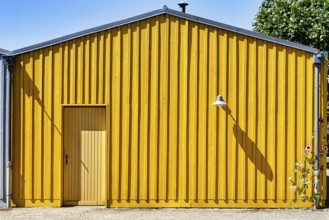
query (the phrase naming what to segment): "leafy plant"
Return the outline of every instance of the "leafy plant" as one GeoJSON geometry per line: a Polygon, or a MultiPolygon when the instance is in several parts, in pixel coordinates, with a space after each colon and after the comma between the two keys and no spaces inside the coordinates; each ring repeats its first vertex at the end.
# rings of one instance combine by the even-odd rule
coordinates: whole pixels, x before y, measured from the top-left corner
{"type": "Polygon", "coordinates": [[[264,34],[280,38],[294,42],[299,43],[313,47],[323,51],[328,51],[329,49],[329,4],[329,0],[264,0],[259,7],[258,13],[256,14],[253,25],[253,30],[264,34]]]}
{"type": "MultiPolygon", "coordinates": [[[[312,150],[312,147],[308,145],[304,150],[302,158],[298,158],[295,164],[293,171],[293,175],[288,178],[291,182],[290,189],[293,193],[293,198],[292,202],[296,203],[301,200],[303,201],[308,200],[314,202],[320,199],[320,194],[316,193],[312,190],[312,195],[308,196],[307,192],[306,192],[312,182],[313,177],[314,179],[314,185],[318,185],[320,178],[320,174],[319,170],[316,170],[316,162],[328,151],[328,147],[324,146],[320,151],[320,155],[318,158],[312,150]],[[293,178],[297,175],[297,179],[293,178]]],[[[320,170],[324,168],[321,166],[320,170]]]]}

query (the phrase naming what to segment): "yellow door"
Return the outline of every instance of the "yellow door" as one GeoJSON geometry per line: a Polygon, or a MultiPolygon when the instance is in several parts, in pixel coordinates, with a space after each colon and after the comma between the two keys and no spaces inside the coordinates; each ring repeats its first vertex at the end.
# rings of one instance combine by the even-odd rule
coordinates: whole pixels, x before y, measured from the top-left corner
{"type": "Polygon", "coordinates": [[[64,132],[64,160],[64,205],[105,205],[105,157],[106,135],[106,114],[105,107],[65,107],[64,110],[63,126],[64,132]]]}

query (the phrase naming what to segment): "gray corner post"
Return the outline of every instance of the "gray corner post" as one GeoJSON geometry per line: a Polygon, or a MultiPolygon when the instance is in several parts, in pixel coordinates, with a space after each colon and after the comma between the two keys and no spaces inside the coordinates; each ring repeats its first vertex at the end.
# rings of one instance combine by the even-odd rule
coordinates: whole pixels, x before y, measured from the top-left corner
{"type": "Polygon", "coordinates": [[[4,97],[5,91],[4,92],[5,86],[5,61],[1,55],[0,57],[0,206],[3,207],[7,205],[6,200],[5,193],[6,195],[6,183],[5,162],[6,160],[5,155],[4,134],[4,111],[5,101],[4,97]]]}
{"type": "MultiPolygon", "coordinates": [[[[314,194],[319,194],[319,183],[318,179],[319,177],[319,149],[320,145],[319,128],[319,89],[320,85],[319,81],[319,77],[321,65],[323,63],[325,55],[327,54],[323,53],[320,53],[318,54],[314,54],[313,57],[313,63],[315,67],[315,85],[314,89],[315,95],[315,104],[314,108],[315,112],[314,119],[315,117],[315,129],[314,133],[315,139],[315,154],[316,160],[315,167],[314,180],[315,178],[314,185],[314,194]]],[[[314,205],[314,208],[318,209],[319,207],[319,201],[317,200],[314,205]]]]}
{"type": "Polygon", "coordinates": [[[5,165],[6,169],[5,173],[6,197],[6,207],[8,208],[10,207],[11,199],[11,69],[14,64],[14,57],[5,57],[3,61],[4,63],[4,96],[4,137],[5,159],[5,165]]]}

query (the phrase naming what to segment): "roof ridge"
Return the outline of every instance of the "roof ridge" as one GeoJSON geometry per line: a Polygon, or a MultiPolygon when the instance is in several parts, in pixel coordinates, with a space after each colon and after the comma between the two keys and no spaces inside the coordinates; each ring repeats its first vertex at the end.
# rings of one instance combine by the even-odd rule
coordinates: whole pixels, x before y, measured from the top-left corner
{"type": "MultiPolygon", "coordinates": [[[[304,45],[285,40],[244,29],[222,23],[212,20],[185,13],[171,9],[170,10],[165,4],[162,9],[156,10],[139,15],[113,22],[98,26],[74,33],[70,34],[47,41],[36,44],[11,51],[3,50],[10,53],[10,55],[17,55],[49,46],[80,37],[99,32],[105,30],[146,19],[152,17],[163,14],[167,14],[204,24],[222,29],[241,34],[267,41],[298,49],[309,52],[314,53],[318,53],[318,49],[314,48],[304,45]]],[[[0,52],[1,55],[1,49],[0,52]]]]}
{"type": "Polygon", "coordinates": [[[2,48],[0,48],[0,57],[2,55],[7,56],[11,56],[12,55],[12,51],[7,50],[2,48]]]}

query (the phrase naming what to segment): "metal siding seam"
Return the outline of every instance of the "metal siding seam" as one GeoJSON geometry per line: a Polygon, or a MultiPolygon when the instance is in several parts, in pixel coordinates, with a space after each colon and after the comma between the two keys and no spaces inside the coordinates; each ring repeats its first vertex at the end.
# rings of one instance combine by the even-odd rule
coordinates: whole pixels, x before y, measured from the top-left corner
{"type": "Polygon", "coordinates": [[[51,49],[52,56],[51,57],[51,64],[52,62],[51,69],[51,81],[52,79],[51,88],[51,115],[50,113],[51,121],[51,142],[50,147],[51,145],[51,152],[50,150],[51,155],[50,162],[50,199],[54,199],[54,191],[55,187],[54,186],[55,180],[54,176],[55,170],[58,166],[55,167],[54,165],[55,153],[55,142],[54,135],[55,129],[54,118],[55,114],[54,109],[54,85],[55,78],[54,80],[55,70],[55,48],[54,45],[51,49]]]}
{"type": "Polygon", "coordinates": [[[75,39],[69,42],[69,87],[70,89],[68,91],[70,95],[69,96],[69,103],[76,103],[76,74],[77,76],[76,67],[77,62],[76,51],[76,41],[75,39]]]}
{"type": "MultiPolygon", "coordinates": [[[[119,134],[120,128],[120,109],[118,109],[120,104],[120,83],[118,65],[118,50],[117,46],[118,42],[118,36],[113,36],[113,54],[112,69],[113,73],[112,78],[112,104],[111,102],[112,108],[112,122],[113,126],[112,135],[112,149],[111,147],[112,153],[112,190],[112,199],[119,199],[119,183],[120,179],[119,172],[119,143],[120,142],[119,138],[120,132],[119,134]]],[[[119,35],[119,33],[116,34],[119,35]]]]}
{"type": "Polygon", "coordinates": [[[43,88],[42,81],[42,76],[37,75],[42,70],[43,58],[40,53],[40,51],[35,51],[34,54],[33,61],[35,66],[34,68],[35,72],[33,81],[35,86],[34,91],[34,125],[33,129],[34,129],[33,133],[34,141],[34,162],[33,160],[35,177],[34,184],[34,194],[35,199],[41,199],[42,195],[41,191],[42,179],[42,154],[41,156],[42,151],[41,147],[42,139],[41,135],[42,131],[41,120],[43,112],[41,100],[40,95],[40,88],[43,88]]]}
{"type": "Polygon", "coordinates": [[[158,101],[159,95],[159,88],[158,84],[159,80],[159,58],[158,60],[159,52],[159,19],[152,19],[151,24],[151,30],[150,34],[151,38],[150,42],[151,46],[150,65],[150,126],[149,133],[150,155],[150,172],[149,187],[150,185],[149,192],[149,198],[158,199],[158,192],[157,188],[158,184],[158,172],[157,174],[158,168],[158,138],[159,134],[158,129],[158,113],[159,99],[158,101]]]}
{"type": "Polygon", "coordinates": [[[169,138],[169,143],[168,147],[169,151],[168,156],[169,156],[168,167],[168,177],[167,181],[168,187],[168,199],[176,199],[177,179],[177,169],[177,119],[178,121],[177,114],[177,108],[178,104],[177,89],[178,84],[177,82],[178,72],[177,74],[178,62],[178,53],[177,49],[178,47],[177,32],[178,34],[177,27],[177,20],[174,18],[170,18],[170,41],[169,52],[170,56],[169,73],[169,82],[168,86],[169,94],[169,109],[168,116],[169,128],[168,132],[169,138]]]}
{"type": "Polygon", "coordinates": [[[246,178],[247,170],[247,151],[248,137],[246,134],[247,130],[246,115],[246,101],[247,97],[245,97],[247,93],[246,90],[247,65],[247,45],[246,40],[248,39],[238,36],[238,47],[237,51],[238,59],[238,79],[237,84],[238,91],[237,95],[238,109],[238,118],[239,124],[235,126],[240,129],[236,131],[237,136],[238,148],[238,178],[237,199],[246,199],[246,192],[247,182],[246,178]]]}
{"type": "Polygon", "coordinates": [[[26,156],[25,164],[26,182],[25,181],[26,186],[25,187],[27,188],[25,198],[31,199],[33,195],[32,194],[32,170],[30,166],[32,162],[31,142],[30,137],[31,139],[31,107],[30,100],[28,97],[29,94],[31,94],[30,87],[30,80],[29,82],[31,71],[31,64],[30,64],[28,55],[27,53],[24,57],[25,66],[26,70],[26,74],[24,77],[24,91],[26,92],[24,95],[24,109],[27,111],[23,111],[24,123],[23,130],[24,128],[24,140],[26,152],[25,156],[26,156]]]}
{"type": "Polygon", "coordinates": [[[208,81],[207,62],[207,29],[205,26],[201,26],[199,30],[199,34],[200,38],[198,46],[200,51],[199,56],[198,81],[199,83],[198,87],[199,93],[198,98],[199,96],[198,127],[198,140],[197,144],[198,152],[198,172],[198,194],[197,198],[201,200],[206,200],[206,163],[207,157],[206,159],[207,141],[206,136],[207,128],[206,130],[207,124],[207,85],[208,81]]]}
{"type": "Polygon", "coordinates": [[[91,103],[91,90],[90,86],[91,76],[91,55],[92,47],[91,49],[90,35],[89,35],[85,37],[85,44],[84,49],[85,47],[84,53],[85,57],[84,58],[85,65],[84,74],[84,83],[85,81],[84,88],[85,93],[84,96],[84,102],[82,103],[89,104],[91,103]]]}
{"type": "MultiPolygon", "coordinates": [[[[100,103],[105,103],[104,96],[105,91],[104,87],[105,82],[104,77],[104,55],[105,48],[104,47],[104,38],[105,33],[103,32],[102,32],[98,34],[98,71],[99,73],[97,90],[98,88],[98,98],[97,103],[102,104],[100,103]]],[[[130,48],[129,49],[130,51],[130,48]]]]}
{"type": "Polygon", "coordinates": [[[167,159],[167,136],[166,136],[168,128],[167,122],[168,122],[167,116],[168,88],[168,47],[168,24],[167,17],[162,17],[160,29],[161,32],[160,51],[161,52],[160,59],[162,61],[160,64],[160,95],[161,99],[160,104],[160,121],[159,130],[160,135],[159,140],[160,138],[159,149],[159,159],[160,157],[159,166],[159,199],[167,199],[166,189],[167,187],[166,183],[167,169],[166,165],[167,159]]]}
{"type": "MultiPolygon", "coordinates": [[[[98,35],[94,34],[90,36],[92,37],[91,45],[91,69],[90,88],[90,92],[91,98],[90,103],[95,104],[97,103],[97,88],[98,90],[97,81],[98,74],[97,61],[97,53],[98,47],[97,40],[97,36],[98,35]]],[[[120,27],[119,28],[120,30],[120,27]]],[[[121,48],[121,45],[120,46],[121,48]]]]}
{"type": "Polygon", "coordinates": [[[44,160],[45,171],[43,175],[45,180],[44,182],[45,186],[44,197],[46,199],[51,199],[51,172],[52,174],[51,166],[52,154],[51,150],[52,142],[51,133],[52,127],[51,123],[52,117],[51,119],[52,113],[52,78],[53,74],[52,69],[52,48],[46,48],[46,55],[45,64],[46,68],[45,81],[46,85],[51,85],[46,87],[45,88],[45,100],[44,98],[45,106],[44,112],[45,116],[45,137],[44,154],[45,162],[44,160]]]}
{"type": "MultiPolygon", "coordinates": [[[[287,65],[288,71],[288,89],[287,96],[289,105],[287,106],[288,130],[287,142],[289,147],[289,149],[287,149],[287,165],[291,164],[291,166],[294,164],[295,160],[295,146],[296,148],[295,141],[295,132],[294,128],[295,122],[295,105],[296,107],[295,98],[295,92],[296,94],[295,85],[295,75],[294,77],[295,71],[295,54],[294,56],[295,51],[288,51],[288,57],[287,61],[288,61],[287,65]]],[[[288,194],[288,199],[291,199],[291,195],[288,194]]]]}
{"type": "Polygon", "coordinates": [[[187,183],[188,179],[187,170],[188,161],[187,160],[187,146],[188,148],[187,141],[188,143],[187,136],[187,129],[188,131],[187,123],[188,113],[187,108],[188,110],[187,104],[188,97],[187,95],[189,91],[188,90],[188,45],[189,41],[188,36],[188,21],[184,21],[180,20],[180,31],[181,35],[180,42],[180,66],[179,73],[180,71],[179,78],[179,90],[180,104],[179,117],[178,115],[180,121],[179,126],[179,145],[178,143],[179,149],[179,167],[177,173],[179,180],[179,185],[178,199],[187,199],[187,183]]]}
{"type": "Polygon", "coordinates": [[[140,187],[140,195],[139,199],[146,200],[147,198],[147,181],[148,183],[147,177],[148,173],[147,172],[148,162],[147,158],[148,150],[147,138],[148,122],[148,67],[147,63],[148,59],[148,55],[147,52],[148,48],[146,36],[148,31],[146,22],[140,21],[141,31],[141,35],[140,42],[141,46],[140,55],[140,67],[141,87],[140,100],[141,104],[140,125],[140,158],[139,162],[140,172],[140,183],[139,181],[140,187]]]}
{"type": "Polygon", "coordinates": [[[305,91],[305,76],[304,63],[305,65],[304,55],[301,51],[297,51],[296,58],[296,78],[297,76],[296,83],[296,127],[296,154],[297,158],[302,158],[304,146],[306,146],[305,127],[305,108],[306,108],[304,100],[306,96],[305,91]]]}
{"type": "Polygon", "coordinates": [[[270,43],[268,50],[269,50],[268,55],[268,93],[269,91],[268,98],[268,122],[267,126],[268,128],[268,132],[267,147],[268,145],[267,156],[266,170],[267,180],[267,199],[275,199],[277,190],[276,191],[277,179],[277,174],[276,176],[277,168],[277,161],[276,163],[277,153],[276,147],[277,139],[277,122],[275,117],[277,110],[276,96],[277,76],[277,71],[276,67],[277,63],[277,57],[276,46],[270,43]]]}
{"type": "Polygon", "coordinates": [[[256,199],[256,190],[255,186],[256,174],[256,168],[254,150],[256,144],[256,140],[257,134],[256,136],[257,108],[257,51],[257,43],[255,39],[249,39],[248,40],[249,44],[248,49],[248,61],[249,65],[248,74],[248,99],[247,97],[248,103],[248,136],[250,139],[250,143],[247,145],[250,149],[249,154],[250,159],[248,165],[248,182],[251,184],[248,184],[248,195],[247,199],[256,199]]]}
{"type": "Polygon", "coordinates": [[[128,175],[129,159],[128,161],[129,147],[129,108],[130,110],[129,103],[129,93],[130,87],[130,83],[128,83],[129,77],[127,77],[128,72],[127,69],[129,66],[127,60],[127,54],[130,50],[130,46],[127,40],[128,31],[124,27],[122,30],[123,34],[122,39],[122,54],[123,52],[122,59],[122,96],[122,138],[122,167],[121,176],[122,180],[121,185],[121,199],[127,199],[128,187],[128,175]]]}
{"type": "MultiPolygon", "coordinates": [[[[206,117],[207,125],[207,132],[206,136],[207,140],[206,163],[206,183],[207,181],[206,190],[206,199],[209,200],[214,199],[215,190],[216,166],[216,146],[215,148],[216,143],[214,143],[216,138],[216,123],[215,125],[216,120],[214,120],[216,117],[215,112],[216,114],[216,108],[207,107],[207,119],[206,117]]],[[[216,68],[216,63],[213,61],[216,59],[216,55],[214,53],[217,45],[216,42],[216,36],[214,36],[214,31],[213,27],[208,27],[207,48],[207,66],[208,72],[207,101],[207,106],[209,106],[212,100],[212,97],[216,97],[217,83],[216,74],[213,68],[216,68]]]]}
{"type": "MultiPolygon", "coordinates": [[[[228,116],[228,111],[219,111],[219,136],[221,137],[219,140],[219,145],[220,149],[218,157],[220,161],[219,169],[220,167],[223,172],[219,172],[220,176],[219,177],[218,195],[218,199],[227,199],[228,193],[227,195],[228,180],[227,175],[228,153],[227,149],[228,143],[228,136],[227,132],[228,120],[229,114],[228,116]]],[[[219,29],[219,34],[220,34],[218,43],[219,47],[219,72],[220,92],[228,102],[228,73],[227,75],[228,69],[228,39],[227,32],[219,29]]]]}
{"type": "Polygon", "coordinates": [[[132,89],[132,94],[131,100],[132,104],[131,117],[131,127],[132,125],[131,132],[131,156],[130,177],[130,194],[129,199],[137,199],[138,193],[137,194],[138,182],[138,152],[138,147],[139,139],[138,135],[139,115],[139,70],[139,29],[136,24],[134,27],[132,24],[132,64],[131,62],[132,68],[132,85],[131,83],[132,89]]]}
{"type": "Polygon", "coordinates": [[[287,68],[287,62],[286,49],[280,45],[279,54],[279,62],[281,64],[278,68],[278,82],[281,82],[278,85],[278,97],[285,97],[278,99],[278,119],[279,125],[278,142],[278,147],[280,151],[278,153],[278,158],[281,158],[278,164],[278,170],[282,170],[281,174],[278,172],[278,180],[280,177],[280,181],[278,181],[279,186],[281,186],[278,191],[278,199],[283,199],[283,200],[287,199],[287,188],[286,184],[287,170],[284,165],[287,163],[286,154],[287,148],[285,147],[287,143],[287,122],[286,124],[287,118],[286,112],[287,108],[287,85],[288,85],[286,72],[287,68]]]}
{"type": "Polygon", "coordinates": [[[83,94],[82,96],[83,90],[83,77],[84,73],[83,68],[84,63],[83,62],[83,47],[84,47],[83,43],[82,38],[78,38],[75,42],[76,46],[76,68],[77,72],[76,83],[76,90],[77,88],[76,95],[76,103],[81,104],[83,99],[83,94]]]}
{"type": "Polygon", "coordinates": [[[189,34],[190,32],[190,51],[191,55],[190,62],[190,78],[189,84],[190,82],[189,88],[193,88],[189,90],[190,95],[189,96],[190,109],[189,120],[190,124],[189,129],[189,153],[188,158],[189,162],[188,167],[189,174],[188,185],[189,192],[188,193],[188,200],[196,199],[197,195],[196,191],[197,185],[196,180],[197,182],[196,162],[197,134],[197,128],[196,124],[197,120],[197,111],[198,111],[197,107],[198,87],[197,83],[198,55],[198,27],[193,23],[190,27],[189,34]]]}
{"type": "Polygon", "coordinates": [[[234,137],[235,128],[233,131],[235,121],[236,122],[237,119],[236,115],[237,111],[237,98],[236,93],[237,89],[236,78],[237,80],[236,65],[236,36],[232,33],[228,33],[228,62],[227,60],[228,68],[228,75],[227,81],[228,79],[227,90],[227,102],[230,110],[230,114],[228,118],[228,126],[227,130],[228,136],[228,159],[227,175],[226,177],[228,180],[227,191],[227,199],[236,199],[236,181],[235,183],[236,175],[236,148],[237,150],[235,135],[234,137]]]}

